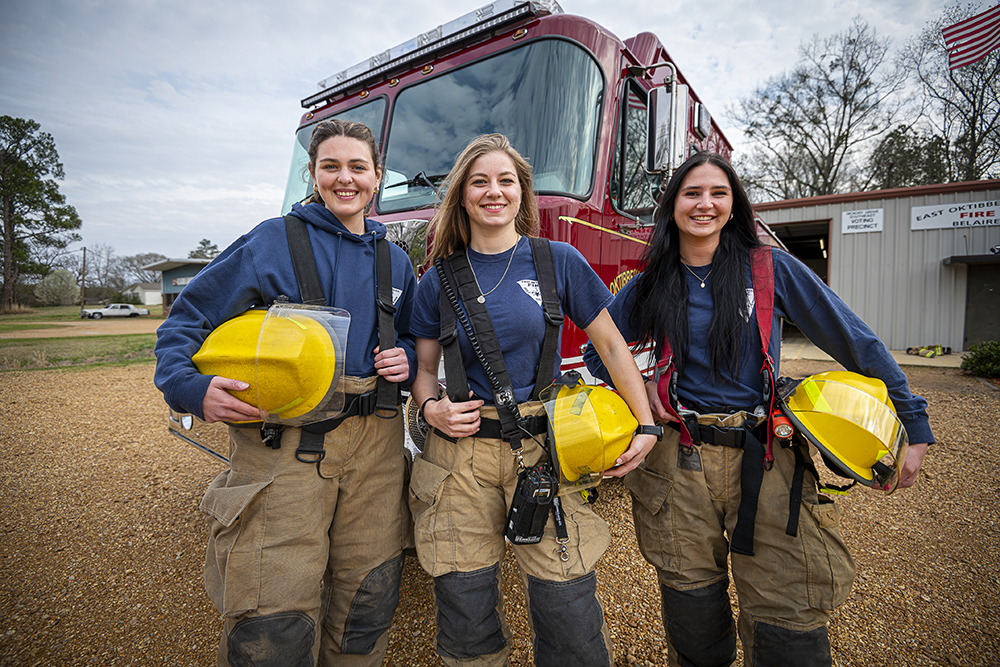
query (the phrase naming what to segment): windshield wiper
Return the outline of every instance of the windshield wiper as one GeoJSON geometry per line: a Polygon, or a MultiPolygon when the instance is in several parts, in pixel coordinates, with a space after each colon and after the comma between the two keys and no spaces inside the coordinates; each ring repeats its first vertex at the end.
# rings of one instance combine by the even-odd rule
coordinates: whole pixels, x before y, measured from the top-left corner
{"type": "Polygon", "coordinates": [[[440,184],[447,176],[447,174],[433,175],[427,176],[424,171],[419,171],[413,178],[385,186],[385,190],[399,186],[424,186],[432,188],[437,192],[438,187],[435,183],[440,184]]]}

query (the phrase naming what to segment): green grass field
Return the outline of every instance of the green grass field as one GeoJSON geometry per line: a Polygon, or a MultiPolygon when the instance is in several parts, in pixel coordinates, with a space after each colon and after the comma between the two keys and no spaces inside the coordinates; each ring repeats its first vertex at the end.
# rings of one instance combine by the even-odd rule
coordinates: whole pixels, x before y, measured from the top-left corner
{"type": "MultiPolygon", "coordinates": [[[[14,339],[0,339],[0,371],[70,368],[77,369],[100,366],[139,363],[149,363],[154,361],[153,350],[156,338],[155,334],[138,334],[134,335],[119,335],[14,339]]],[[[0,315],[0,332],[34,329],[59,329],[57,322],[80,320],[80,308],[76,306],[35,308],[32,312],[0,315]]],[[[163,308],[158,305],[149,308],[151,317],[159,317],[163,308]]]]}

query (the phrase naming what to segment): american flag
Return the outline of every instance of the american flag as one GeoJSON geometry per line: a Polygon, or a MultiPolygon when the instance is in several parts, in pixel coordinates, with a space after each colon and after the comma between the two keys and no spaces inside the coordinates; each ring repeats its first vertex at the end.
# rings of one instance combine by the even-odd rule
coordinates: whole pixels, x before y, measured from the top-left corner
{"type": "Polygon", "coordinates": [[[953,70],[976,62],[1000,46],[1000,4],[991,9],[943,29],[942,33],[949,52],[950,64],[950,69],[953,70]]]}

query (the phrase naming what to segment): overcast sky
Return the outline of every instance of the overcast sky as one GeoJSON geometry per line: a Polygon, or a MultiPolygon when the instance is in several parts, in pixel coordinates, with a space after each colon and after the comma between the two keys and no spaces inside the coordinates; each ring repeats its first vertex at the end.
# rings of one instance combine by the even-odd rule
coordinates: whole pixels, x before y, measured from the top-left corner
{"type": "MultiPolygon", "coordinates": [[[[222,249],[260,221],[279,214],[303,98],[317,91],[317,81],[485,4],[485,0],[373,0],[348,2],[249,0],[5,0],[0,3],[0,114],[34,119],[54,138],[67,175],[59,188],[82,217],[83,246],[110,245],[121,256],[152,252],[183,259],[205,237],[222,249]]],[[[795,64],[800,43],[814,35],[828,36],[844,30],[859,15],[898,47],[941,15],[945,0],[719,0],[702,3],[673,1],[559,0],[565,12],[591,18],[624,40],[644,30],[655,32],[727,135],[739,142],[725,109],[760,83],[795,64]]]]}

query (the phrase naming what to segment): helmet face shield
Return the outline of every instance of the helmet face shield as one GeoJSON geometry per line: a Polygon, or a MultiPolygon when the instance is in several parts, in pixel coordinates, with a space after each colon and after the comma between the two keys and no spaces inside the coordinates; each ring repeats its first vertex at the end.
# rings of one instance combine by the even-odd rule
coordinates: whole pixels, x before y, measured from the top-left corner
{"type": "Polygon", "coordinates": [[[258,405],[265,422],[299,426],[338,417],[343,411],[345,399],[339,381],[343,374],[343,361],[351,315],[341,309],[290,304],[278,304],[269,308],[260,330],[256,358],[255,381],[258,405]]]}
{"type": "Polygon", "coordinates": [[[560,477],[558,496],[598,486],[604,471],[614,466],[615,462],[629,447],[638,423],[623,399],[610,389],[583,384],[582,378],[576,385],[553,384],[540,393],[549,421],[549,448],[554,468],[560,477]]]}
{"type": "Polygon", "coordinates": [[[898,483],[900,466],[905,459],[908,442],[906,431],[896,414],[883,382],[848,372],[833,372],[810,377],[800,383],[784,401],[785,412],[798,431],[845,474],[867,486],[892,494],[898,483]]]}
{"type": "Polygon", "coordinates": [[[343,374],[343,359],[351,315],[342,309],[291,304],[276,304],[266,311],[250,310],[220,325],[208,336],[193,360],[200,373],[240,380],[249,384],[250,388],[231,394],[259,409],[266,423],[300,426],[340,416],[344,408],[344,397],[339,381],[343,374]]]}

